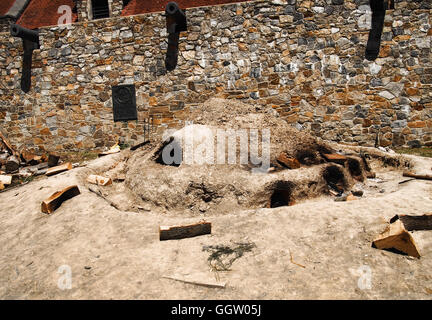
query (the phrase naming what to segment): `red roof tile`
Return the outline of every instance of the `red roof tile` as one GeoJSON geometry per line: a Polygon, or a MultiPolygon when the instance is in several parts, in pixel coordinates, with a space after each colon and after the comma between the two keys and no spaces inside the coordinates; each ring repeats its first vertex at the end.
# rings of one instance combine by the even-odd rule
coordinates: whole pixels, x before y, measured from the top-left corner
{"type": "MultiPolygon", "coordinates": [[[[129,4],[123,9],[122,16],[126,16],[139,14],[152,12],[165,11],[165,8],[169,1],[170,0],[155,0],[151,1],[147,0],[131,0],[129,4]]],[[[185,9],[193,7],[206,6],[225,4],[232,3],[248,1],[249,0],[178,0],[174,2],[176,2],[180,8],[185,9]]]]}
{"type": "MultiPolygon", "coordinates": [[[[59,7],[63,5],[67,5],[73,8],[74,6],[73,0],[32,0],[17,22],[17,24],[29,29],[34,29],[45,26],[52,26],[58,24],[58,20],[62,14],[57,13],[59,7]]],[[[72,22],[77,22],[77,16],[74,12],[72,15],[72,22]]]]}
{"type": "Polygon", "coordinates": [[[12,6],[14,4],[15,0],[0,0],[0,16],[2,16],[6,15],[6,14],[12,6]]]}

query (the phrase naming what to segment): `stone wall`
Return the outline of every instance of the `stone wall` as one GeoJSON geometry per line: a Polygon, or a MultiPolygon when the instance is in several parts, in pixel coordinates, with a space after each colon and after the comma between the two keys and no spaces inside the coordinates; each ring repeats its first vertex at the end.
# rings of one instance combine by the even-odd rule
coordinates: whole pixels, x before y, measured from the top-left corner
{"type": "Polygon", "coordinates": [[[0,33],[7,32],[9,32],[11,24],[15,23],[15,19],[14,19],[10,17],[4,17],[0,18],[0,33]]]}
{"type": "Polygon", "coordinates": [[[273,108],[291,124],[326,139],[361,145],[374,145],[377,133],[383,146],[432,145],[432,34],[431,5],[429,1],[395,1],[395,9],[387,11],[380,55],[374,63],[364,60],[364,53],[370,26],[370,11],[367,0],[317,0],[313,1],[277,0],[269,1],[259,0],[253,2],[187,9],[188,31],[181,34],[178,65],[174,71],[167,73],[164,66],[167,38],[165,17],[160,13],[83,22],[64,27],[41,28],[41,49],[34,52],[32,89],[27,95],[20,91],[21,40],[10,38],[7,33],[0,34],[0,128],[17,147],[24,145],[31,149],[64,151],[85,150],[110,146],[120,138],[123,143],[134,144],[143,140],[143,121],[150,115],[154,116],[158,135],[165,127],[181,127],[188,119],[188,110],[212,96],[241,99],[246,102],[273,108]],[[111,87],[119,84],[135,84],[139,122],[113,123],[111,87]]]}

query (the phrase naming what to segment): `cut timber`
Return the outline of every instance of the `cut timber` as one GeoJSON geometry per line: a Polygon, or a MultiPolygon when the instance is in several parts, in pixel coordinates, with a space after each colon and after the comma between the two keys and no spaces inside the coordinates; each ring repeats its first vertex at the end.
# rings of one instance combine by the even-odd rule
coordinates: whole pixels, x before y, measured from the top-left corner
{"type": "Polygon", "coordinates": [[[112,180],[109,178],[97,175],[89,175],[87,179],[87,182],[94,184],[100,185],[102,186],[106,186],[112,184],[112,180]]]}
{"type": "Polygon", "coordinates": [[[181,226],[160,226],[159,232],[160,240],[167,240],[180,239],[198,236],[200,235],[211,234],[211,222],[201,222],[196,224],[181,226]]]}
{"type": "Polygon", "coordinates": [[[344,165],[343,164],[347,161],[347,157],[346,156],[335,153],[333,154],[322,154],[323,156],[327,161],[336,163],[344,165]]]}
{"type": "Polygon", "coordinates": [[[403,173],[404,178],[405,177],[409,177],[417,179],[428,180],[432,180],[432,175],[423,175],[415,174],[411,172],[407,172],[407,171],[403,173]]]}
{"type": "Polygon", "coordinates": [[[277,161],[284,166],[290,169],[297,169],[301,166],[299,161],[295,158],[288,157],[283,151],[279,156],[278,155],[277,161]]]}
{"type": "Polygon", "coordinates": [[[41,207],[42,212],[50,214],[51,213],[55,211],[63,202],[80,194],[80,192],[77,186],[73,185],[62,190],[63,191],[58,191],[53,194],[47,199],[42,202],[41,207]]]}
{"type": "Polygon", "coordinates": [[[5,163],[5,168],[7,173],[11,173],[16,171],[19,169],[20,163],[19,158],[13,155],[7,159],[6,165],[5,163]]]}
{"type": "Polygon", "coordinates": [[[72,168],[72,164],[69,162],[66,163],[55,167],[50,168],[46,171],[46,175],[49,176],[57,174],[65,171],[73,169],[72,168]]]}
{"type": "Polygon", "coordinates": [[[59,162],[60,156],[53,154],[49,154],[48,159],[48,165],[49,167],[53,167],[57,166],[58,162],[59,162]]]}
{"type": "Polygon", "coordinates": [[[417,258],[420,258],[420,254],[418,249],[410,233],[405,229],[403,224],[401,220],[397,220],[397,221],[389,225],[385,231],[373,241],[373,247],[380,249],[394,249],[398,251],[417,258]]]}
{"type": "Polygon", "coordinates": [[[3,185],[7,185],[11,184],[12,180],[12,176],[6,175],[0,175],[0,181],[3,185]]]}
{"type": "Polygon", "coordinates": [[[401,221],[404,227],[407,231],[432,230],[432,213],[431,213],[420,216],[404,215],[397,215],[393,217],[390,221],[390,223],[393,223],[399,220],[401,221]]]}

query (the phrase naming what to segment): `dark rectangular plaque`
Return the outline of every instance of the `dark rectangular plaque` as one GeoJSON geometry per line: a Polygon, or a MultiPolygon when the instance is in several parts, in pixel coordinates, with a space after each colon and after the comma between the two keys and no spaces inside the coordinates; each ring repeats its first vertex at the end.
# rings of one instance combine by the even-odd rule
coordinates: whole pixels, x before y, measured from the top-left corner
{"type": "Polygon", "coordinates": [[[114,117],[114,122],[120,121],[137,120],[136,98],[135,89],[135,85],[120,85],[118,86],[113,86],[112,89],[113,111],[114,117]]]}

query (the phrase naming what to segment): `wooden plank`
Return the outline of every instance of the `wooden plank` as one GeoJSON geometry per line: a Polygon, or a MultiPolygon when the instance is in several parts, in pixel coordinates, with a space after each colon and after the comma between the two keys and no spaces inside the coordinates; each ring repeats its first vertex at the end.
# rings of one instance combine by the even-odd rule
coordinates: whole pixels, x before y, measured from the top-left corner
{"type": "Polygon", "coordinates": [[[198,223],[189,225],[179,226],[160,226],[159,230],[160,240],[169,240],[180,239],[198,236],[200,235],[211,234],[211,222],[200,222],[198,223]]]}
{"type": "Polygon", "coordinates": [[[95,175],[91,174],[93,175],[89,175],[87,179],[87,182],[98,185],[105,186],[112,184],[112,182],[111,178],[103,177],[104,176],[95,175]]]}
{"type": "Polygon", "coordinates": [[[73,184],[73,186],[68,187],[60,191],[58,191],[53,194],[47,199],[42,202],[41,207],[42,212],[50,214],[51,213],[55,211],[63,202],[80,194],[80,192],[77,186],[73,184]]]}
{"type": "Polygon", "coordinates": [[[8,175],[0,175],[0,182],[4,184],[4,185],[8,185],[11,184],[12,180],[12,176],[8,175]]]}
{"type": "Polygon", "coordinates": [[[432,175],[423,175],[415,174],[411,172],[405,171],[403,174],[404,177],[409,177],[417,179],[428,180],[432,180],[432,175]]]}
{"type": "Polygon", "coordinates": [[[331,154],[326,154],[324,153],[322,154],[325,159],[330,162],[338,163],[339,164],[343,164],[347,161],[347,157],[346,156],[335,153],[331,154]]]}
{"type": "Polygon", "coordinates": [[[69,162],[66,163],[55,167],[50,168],[46,171],[46,175],[49,176],[57,174],[65,171],[70,170],[73,168],[72,164],[69,162]]]}
{"type": "Polygon", "coordinates": [[[393,223],[399,220],[401,221],[404,227],[407,231],[415,231],[428,230],[432,230],[432,213],[431,213],[420,216],[406,215],[397,215],[393,217],[390,221],[390,223],[393,223]]]}
{"type": "Polygon", "coordinates": [[[417,258],[420,258],[420,254],[418,249],[411,235],[405,228],[401,220],[397,220],[397,221],[389,225],[383,233],[376,238],[373,242],[373,246],[378,249],[395,249],[398,251],[417,258]]]}

